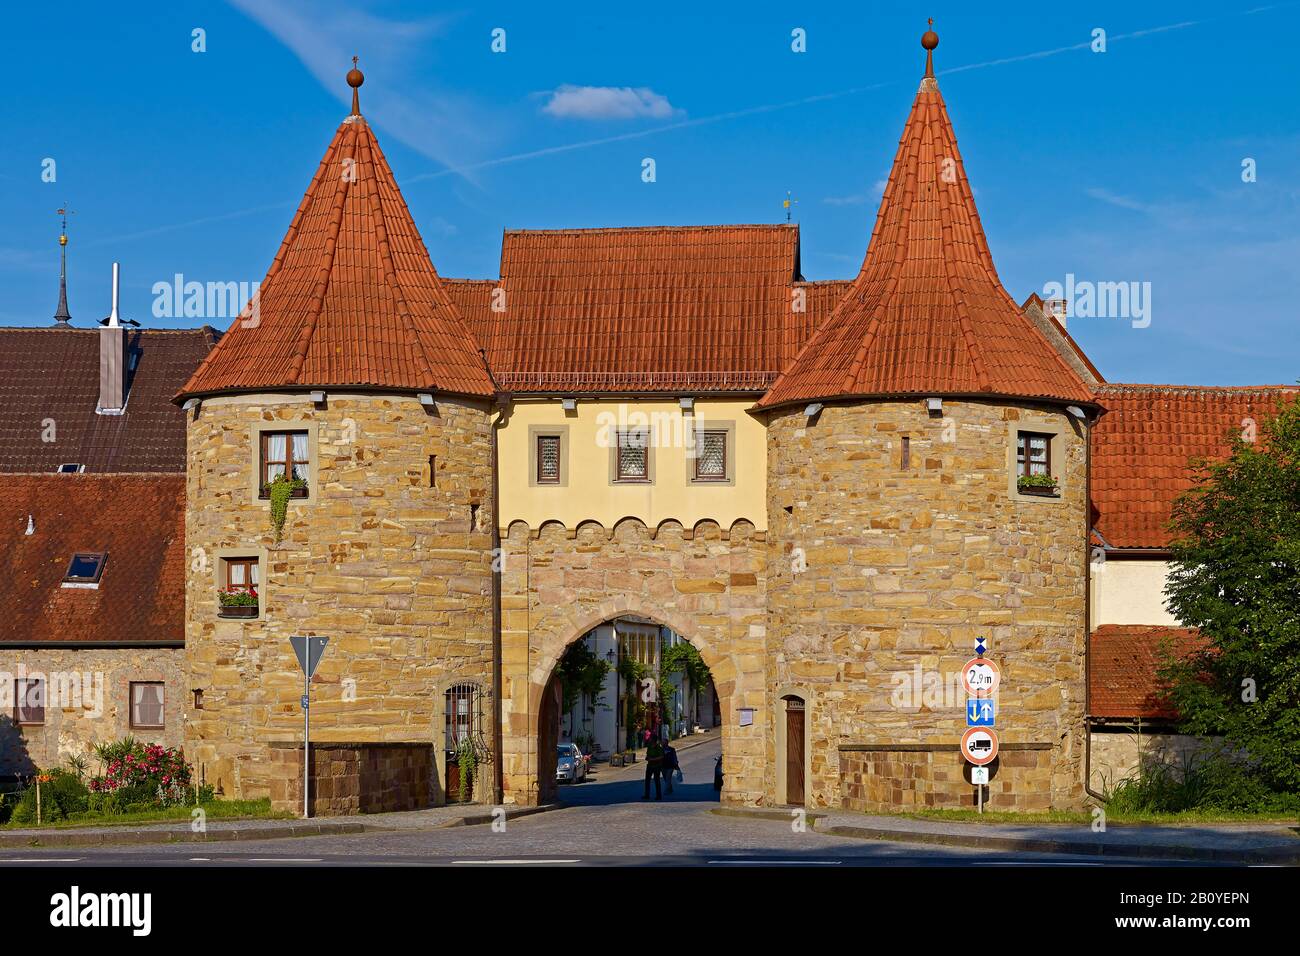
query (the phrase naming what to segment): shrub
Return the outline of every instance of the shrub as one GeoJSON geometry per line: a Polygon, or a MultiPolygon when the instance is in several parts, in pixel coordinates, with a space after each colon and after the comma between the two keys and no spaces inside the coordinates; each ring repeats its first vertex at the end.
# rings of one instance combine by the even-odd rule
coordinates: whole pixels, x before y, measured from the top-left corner
{"type": "Polygon", "coordinates": [[[96,749],[105,766],[103,774],[90,781],[89,790],[94,794],[114,798],[109,800],[98,800],[97,804],[107,813],[130,811],[134,805],[143,804],[148,808],[184,804],[191,799],[191,769],[178,749],[137,743],[131,737],[96,749]]]}
{"type": "MultiPolygon", "coordinates": [[[[89,790],[73,773],[60,769],[55,769],[38,775],[45,778],[40,785],[42,823],[68,819],[71,815],[86,811],[89,805],[89,790]]],[[[37,799],[37,783],[34,779],[21,796],[10,817],[10,822],[21,825],[37,823],[36,803],[37,799]]]]}
{"type": "Polygon", "coordinates": [[[1286,814],[1300,812],[1300,794],[1284,792],[1270,787],[1265,776],[1249,764],[1223,753],[1215,753],[1203,758],[1190,758],[1178,765],[1154,760],[1145,761],[1138,773],[1119,782],[1109,793],[1107,807],[1109,811],[1135,813],[1176,813],[1201,810],[1252,813],[1286,814]]]}

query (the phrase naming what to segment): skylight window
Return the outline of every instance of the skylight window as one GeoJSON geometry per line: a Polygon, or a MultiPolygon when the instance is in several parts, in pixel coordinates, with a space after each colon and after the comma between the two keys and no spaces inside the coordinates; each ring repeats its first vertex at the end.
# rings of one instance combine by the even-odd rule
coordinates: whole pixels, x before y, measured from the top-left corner
{"type": "Polygon", "coordinates": [[[69,564],[62,585],[70,587],[98,587],[107,557],[106,553],[80,552],[74,554],[69,564]]]}
{"type": "Polygon", "coordinates": [[[58,473],[63,474],[83,473],[86,465],[78,463],[64,463],[59,465],[58,469],[58,473]]]}

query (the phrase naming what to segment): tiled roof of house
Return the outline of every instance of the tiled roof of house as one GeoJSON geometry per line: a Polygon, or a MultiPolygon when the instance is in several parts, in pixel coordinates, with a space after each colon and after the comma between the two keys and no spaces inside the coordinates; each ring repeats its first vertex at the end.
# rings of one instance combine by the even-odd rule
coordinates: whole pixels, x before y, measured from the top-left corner
{"type": "Polygon", "coordinates": [[[360,115],[351,116],[340,125],[311,182],[262,285],[256,315],[238,319],[182,391],[182,396],[248,390],[347,386],[405,391],[434,391],[473,396],[490,396],[494,390],[472,339],[436,271],[372,130],[360,115]]]}
{"type": "Polygon", "coordinates": [[[1229,453],[1231,436],[1240,435],[1252,420],[1257,425],[1275,412],[1282,397],[1299,390],[1282,386],[1234,387],[1204,387],[1157,385],[1109,384],[1096,387],[1098,400],[1107,410],[1093,429],[1092,500],[1095,511],[1094,526],[1103,543],[1112,548],[1165,548],[1171,540],[1167,526],[1175,498],[1192,485],[1193,473],[1188,461],[1195,457],[1219,458],[1229,453]]]}
{"type": "Polygon", "coordinates": [[[185,477],[171,474],[59,475],[5,475],[0,503],[0,614],[0,643],[45,644],[60,642],[182,642],[184,637],[185,581],[184,521],[185,511],[185,477]],[[107,552],[98,588],[63,588],[62,582],[74,552],[107,552]],[[34,533],[25,534],[30,514],[34,533]]]}
{"type": "Polygon", "coordinates": [[[1172,719],[1176,713],[1164,698],[1157,673],[1161,663],[1161,643],[1168,641],[1177,655],[1183,656],[1204,648],[1208,642],[1194,629],[1141,625],[1104,625],[1094,630],[1090,637],[1090,716],[1108,718],[1172,719]]]}
{"type": "Polygon", "coordinates": [[[996,273],[946,108],[933,76],[924,77],[903,132],[861,271],[835,309],[759,404],[764,407],[814,400],[875,396],[981,394],[1085,403],[1094,400],[1088,387],[1004,290],[996,273]]]}
{"type": "Polygon", "coordinates": [[[824,317],[844,283],[805,283],[800,278],[798,226],[784,225],[739,225],[506,231],[503,238],[500,280],[448,280],[448,287],[487,353],[494,375],[503,388],[514,392],[707,391],[762,392],[797,353],[819,317],[824,317]]]}
{"type": "Polygon", "coordinates": [[[96,414],[99,385],[99,333],[97,329],[51,328],[0,328],[0,472],[53,472],[62,464],[83,464],[87,472],[184,472],[186,444],[184,413],[170,401],[212,348],[219,334],[207,327],[188,330],[139,330],[126,332],[128,349],[138,354],[136,369],[128,374],[128,402],[122,416],[96,414]]]}

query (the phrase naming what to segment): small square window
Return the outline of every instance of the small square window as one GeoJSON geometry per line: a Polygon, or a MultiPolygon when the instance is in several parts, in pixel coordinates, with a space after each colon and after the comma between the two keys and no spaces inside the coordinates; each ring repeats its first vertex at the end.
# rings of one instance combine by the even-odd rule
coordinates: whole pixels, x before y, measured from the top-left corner
{"type": "Polygon", "coordinates": [[[14,722],[19,725],[43,725],[45,721],[45,681],[37,678],[20,678],[15,680],[15,701],[14,722]]]}
{"type": "Polygon", "coordinates": [[[537,435],[536,459],[537,463],[537,484],[559,484],[561,479],[560,475],[561,465],[561,437],[557,435],[537,435]]]}
{"type": "Polygon", "coordinates": [[[644,482],[649,480],[648,463],[648,433],[644,431],[619,431],[617,435],[617,443],[616,480],[621,481],[644,482]]]}
{"type": "Polygon", "coordinates": [[[106,553],[75,553],[70,562],[62,582],[69,584],[98,584],[101,578],[106,560],[106,553]]]}
{"type": "Polygon", "coordinates": [[[1017,477],[1027,477],[1039,475],[1051,476],[1051,447],[1052,435],[1048,434],[1021,431],[1017,433],[1017,477]]]}
{"type": "Polygon", "coordinates": [[[58,473],[63,474],[75,474],[84,472],[85,466],[79,463],[64,463],[59,465],[58,469],[58,473]]]}
{"type": "Polygon", "coordinates": [[[727,444],[727,432],[723,430],[704,430],[696,433],[695,466],[694,480],[703,481],[724,481],[728,479],[727,444]]]}
{"type": "Polygon", "coordinates": [[[269,498],[269,484],[282,475],[304,483],[303,487],[294,489],[291,496],[297,498],[306,498],[309,492],[305,486],[309,473],[310,445],[307,431],[297,431],[261,432],[260,473],[260,498],[269,498]]]}
{"type": "Polygon", "coordinates": [[[165,688],[163,682],[131,682],[129,686],[130,696],[130,728],[135,729],[162,729],[164,725],[164,710],[165,688]]]}

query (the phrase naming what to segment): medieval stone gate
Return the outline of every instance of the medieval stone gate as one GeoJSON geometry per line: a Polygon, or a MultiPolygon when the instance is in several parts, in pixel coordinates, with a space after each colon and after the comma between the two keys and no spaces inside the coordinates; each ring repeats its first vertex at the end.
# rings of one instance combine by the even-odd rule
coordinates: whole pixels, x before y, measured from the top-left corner
{"type": "Polygon", "coordinates": [[[534,805],[547,791],[538,781],[554,776],[554,741],[547,747],[539,745],[544,693],[564,649],[597,625],[622,615],[638,615],[668,626],[690,640],[712,672],[721,707],[726,803],[759,803],[764,790],[765,742],[763,721],[765,684],[765,535],[742,521],[725,530],[710,520],[688,529],[671,520],[654,529],[631,517],[608,529],[592,521],[571,530],[552,522],[535,531],[516,521],[503,539],[503,658],[502,743],[505,800],[534,805]],[[741,720],[745,710],[752,712],[752,723],[741,720]]]}

